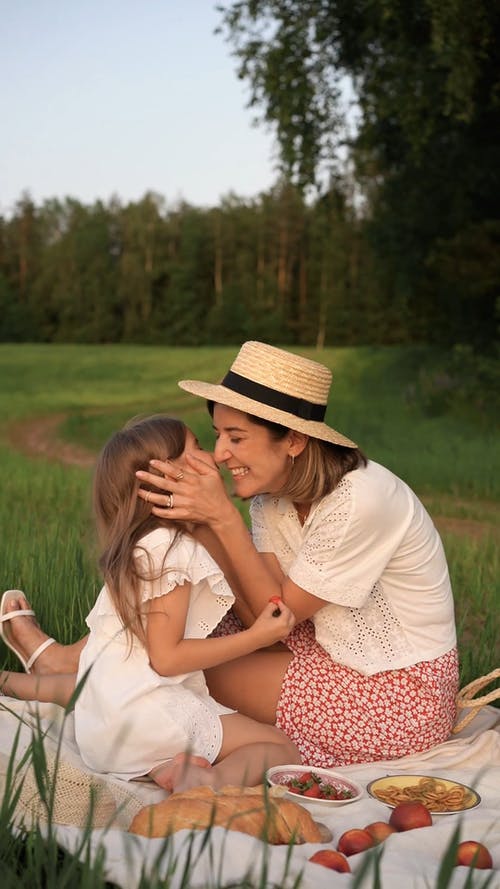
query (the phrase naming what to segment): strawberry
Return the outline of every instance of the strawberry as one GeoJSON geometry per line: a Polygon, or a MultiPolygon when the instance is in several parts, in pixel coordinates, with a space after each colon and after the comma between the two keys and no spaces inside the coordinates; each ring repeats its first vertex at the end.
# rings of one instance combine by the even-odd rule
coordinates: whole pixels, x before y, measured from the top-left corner
{"type": "Polygon", "coordinates": [[[281,610],[279,606],[281,602],[281,600],[279,596],[273,596],[269,598],[269,602],[276,605],[277,607],[273,610],[272,615],[273,617],[277,617],[281,615],[281,610]]]}
{"type": "Polygon", "coordinates": [[[312,786],[304,790],[303,796],[311,798],[321,798],[322,796],[320,785],[315,782],[312,786]]]}
{"type": "Polygon", "coordinates": [[[316,776],[314,776],[312,772],[304,772],[296,779],[299,784],[308,784],[309,782],[313,782],[318,783],[318,780],[316,776]]]}

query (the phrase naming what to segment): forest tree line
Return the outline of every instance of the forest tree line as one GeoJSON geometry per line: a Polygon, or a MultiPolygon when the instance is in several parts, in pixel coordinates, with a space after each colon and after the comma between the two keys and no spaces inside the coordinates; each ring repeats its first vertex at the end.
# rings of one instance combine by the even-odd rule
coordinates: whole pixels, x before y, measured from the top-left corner
{"type": "Polygon", "coordinates": [[[123,205],[116,199],[87,206],[73,199],[47,201],[37,208],[26,194],[18,203],[11,217],[0,222],[0,328],[3,341],[172,343],[176,344],[231,343],[247,338],[307,344],[397,342],[430,336],[421,321],[428,313],[409,306],[377,281],[376,261],[364,235],[364,221],[357,217],[345,196],[338,188],[309,205],[298,188],[284,183],[270,193],[250,201],[229,197],[218,207],[203,210],[183,203],[169,210],[160,195],[148,194],[140,201],[123,205]]]}
{"type": "MultiPolygon", "coordinates": [[[[250,201],[231,196],[212,208],[199,208],[183,203],[169,209],[161,195],[147,194],[138,202],[123,204],[117,199],[86,205],[74,199],[50,200],[37,207],[27,194],[20,199],[9,218],[0,218],[0,337],[1,341],[165,343],[183,345],[235,343],[247,338],[311,345],[418,342],[488,344],[494,335],[486,280],[481,294],[480,272],[486,273],[488,242],[487,234],[475,253],[465,258],[451,306],[445,289],[440,290],[429,269],[423,269],[413,294],[392,279],[372,243],[371,220],[356,212],[344,189],[337,187],[313,201],[306,201],[299,187],[284,183],[250,201]]],[[[457,269],[450,255],[451,272],[457,269]]]]}
{"type": "Polygon", "coordinates": [[[152,193],[125,205],[118,197],[87,206],[72,198],[48,200],[36,207],[28,194],[21,195],[13,210],[0,219],[0,341],[175,343],[181,345],[236,343],[247,337],[307,345],[421,342],[470,345],[479,355],[490,351],[497,339],[500,279],[500,4],[483,0],[266,0],[235,0],[220,7],[221,27],[237,61],[237,73],[250,86],[251,104],[276,134],[280,163],[276,187],[247,201],[230,194],[215,207],[199,208],[182,202],[170,207],[162,196],[152,193]],[[342,84],[347,76],[354,87],[358,114],[357,130],[351,135],[342,101],[342,84]]]}

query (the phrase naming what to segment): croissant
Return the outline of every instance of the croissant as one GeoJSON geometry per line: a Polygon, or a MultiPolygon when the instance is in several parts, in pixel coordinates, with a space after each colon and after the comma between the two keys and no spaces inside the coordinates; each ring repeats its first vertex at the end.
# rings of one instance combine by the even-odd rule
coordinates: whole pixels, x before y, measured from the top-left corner
{"type": "Polygon", "coordinates": [[[182,829],[204,830],[211,826],[220,826],[266,840],[271,844],[279,844],[315,842],[325,842],[325,837],[321,828],[304,807],[279,795],[273,795],[272,790],[265,791],[263,786],[248,788],[227,786],[218,790],[208,787],[196,787],[184,792],[174,793],[161,802],[141,808],[129,826],[129,832],[149,837],[164,837],[182,829]]]}

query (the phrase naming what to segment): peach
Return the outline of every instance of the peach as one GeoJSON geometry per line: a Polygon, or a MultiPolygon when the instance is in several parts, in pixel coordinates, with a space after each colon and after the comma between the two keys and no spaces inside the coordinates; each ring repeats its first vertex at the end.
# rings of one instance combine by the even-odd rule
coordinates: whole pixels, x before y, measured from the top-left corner
{"type": "Polygon", "coordinates": [[[307,860],[316,863],[342,873],[350,873],[351,869],[346,857],[341,853],[337,851],[329,849],[324,849],[316,852],[307,860]]]}
{"type": "Polygon", "coordinates": [[[485,846],[479,842],[471,840],[467,840],[459,843],[456,856],[456,865],[470,866],[481,869],[491,869],[493,865],[491,854],[485,846]]]}
{"type": "Polygon", "coordinates": [[[396,832],[396,828],[388,823],[383,821],[375,821],[365,826],[364,830],[368,832],[372,838],[375,845],[377,845],[384,841],[389,835],[396,832]]]}
{"type": "Polygon", "coordinates": [[[374,845],[374,841],[368,830],[352,828],[346,831],[341,835],[338,841],[337,846],[338,851],[348,856],[364,851],[374,845]]]}
{"type": "Polygon", "coordinates": [[[389,819],[389,824],[394,827],[397,831],[404,831],[417,828],[431,826],[433,822],[431,814],[425,805],[418,801],[408,801],[399,804],[393,810],[389,819]]]}

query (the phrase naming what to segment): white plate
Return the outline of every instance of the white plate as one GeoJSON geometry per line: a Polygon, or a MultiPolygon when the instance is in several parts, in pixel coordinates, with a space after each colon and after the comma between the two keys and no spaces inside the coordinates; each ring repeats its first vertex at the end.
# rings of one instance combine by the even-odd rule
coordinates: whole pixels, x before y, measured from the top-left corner
{"type": "Polygon", "coordinates": [[[345,805],[356,801],[363,796],[363,788],[350,779],[349,780],[329,769],[318,768],[306,765],[283,765],[273,767],[266,772],[267,783],[272,787],[280,786],[285,788],[289,782],[308,772],[312,772],[321,779],[322,783],[333,785],[338,791],[347,790],[353,796],[345,799],[325,799],[304,796],[286,789],[284,796],[301,804],[312,804],[327,807],[336,807],[345,805]]]}
{"type": "Polygon", "coordinates": [[[449,814],[470,809],[478,806],[481,801],[479,794],[473,789],[461,783],[437,776],[415,775],[397,775],[382,777],[371,782],[367,786],[367,791],[369,795],[393,809],[398,803],[411,799],[415,799],[425,804],[432,815],[449,814]],[[419,786],[420,782],[431,779],[437,782],[437,795],[433,798],[438,802],[433,805],[432,796],[427,796],[425,792],[419,793],[419,786]],[[384,796],[389,787],[400,792],[394,801],[388,801],[384,796]],[[447,804],[447,794],[449,800],[447,804]]]}

